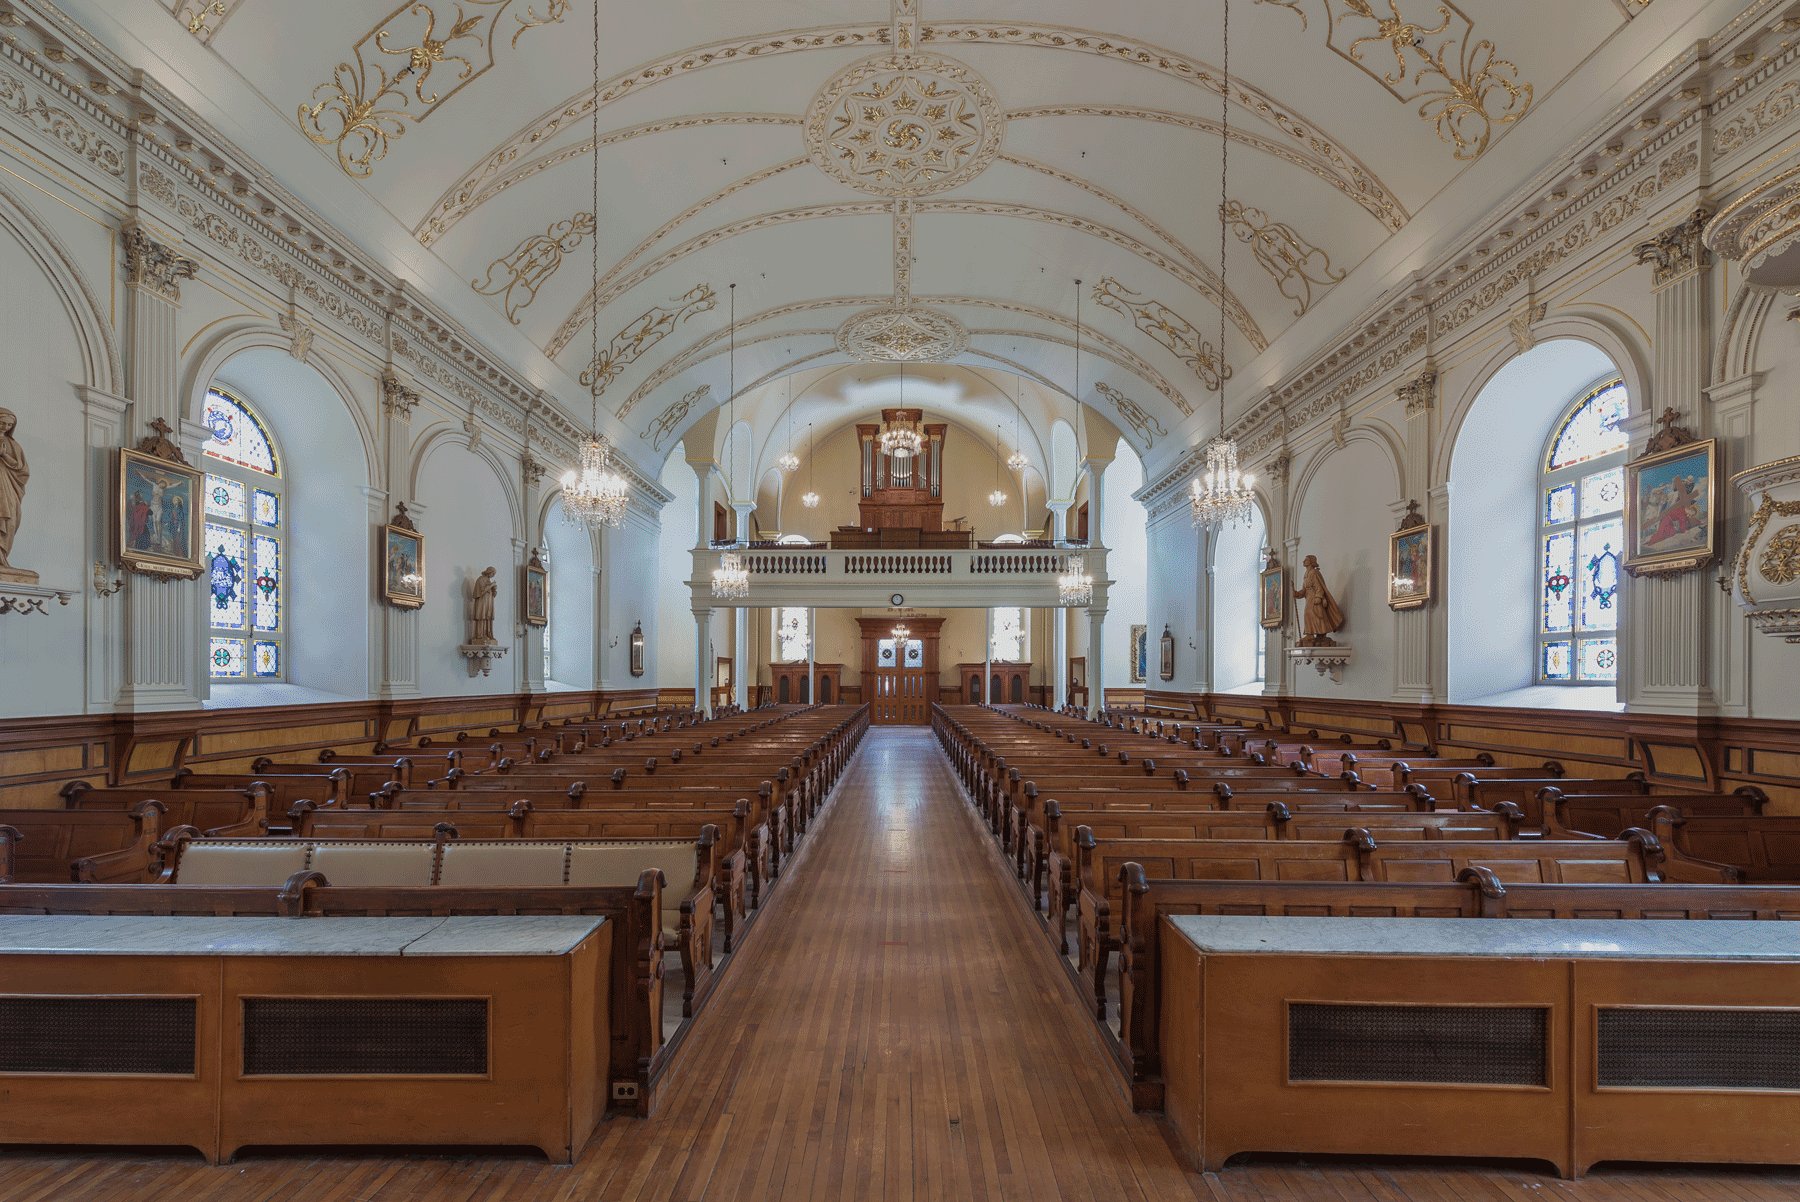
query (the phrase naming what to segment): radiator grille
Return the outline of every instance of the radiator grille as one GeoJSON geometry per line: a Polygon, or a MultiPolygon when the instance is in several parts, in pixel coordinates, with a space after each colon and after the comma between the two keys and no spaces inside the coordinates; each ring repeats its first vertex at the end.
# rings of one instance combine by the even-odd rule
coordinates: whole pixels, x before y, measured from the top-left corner
{"type": "Polygon", "coordinates": [[[488,1069],[488,1000],[483,998],[244,998],[243,1075],[485,1075],[488,1069]]]}
{"type": "Polygon", "coordinates": [[[1293,1003],[1289,1004],[1289,1080],[1529,1086],[1546,1085],[1547,1011],[1538,1007],[1463,1007],[1293,1003]]]}
{"type": "Polygon", "coordinates": [[[15,996],[0,998],[0,1072],[11,1073],[168,1075],[191,1076],[195,1073],[197,999],[189,997],[131,998],[15,996]]]}
{"type": "Polygon", "coordinates": [[[1760,1010],[1648,1008],[1602,1008],[1598,1013],[1598,1075],[1601,1088],[1630,1088],[1800,1090],[1800,1010],[1760,1010]]]}

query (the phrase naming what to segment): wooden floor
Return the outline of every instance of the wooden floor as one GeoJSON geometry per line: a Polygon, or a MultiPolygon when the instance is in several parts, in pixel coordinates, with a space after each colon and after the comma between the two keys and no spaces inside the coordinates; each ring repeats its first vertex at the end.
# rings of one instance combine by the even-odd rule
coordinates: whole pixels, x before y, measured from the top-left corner
{"type": "Polygon", "coordinates": [[[1531,1165],[1426,1164],[1416,1161],[1254,1162],[1202,1177],[1181,1165],[1157,1117],[1132,1114],[1112,1080],[1086,1016],[1017,889],[1002,873],[925,728],[872,729],[808,847],[700,1020],[655,1118],[604,1123],[574,1167],[548,1166],[537,1155],[253,1154],[217,1169],[177,1154],[50,1150],[0,1152],[0,1198],[8,1202],[144,1202],[160,1198],[213,1202],[524,1202],[555,1199],[1168,1199],[1411,1202],[1547,1198],[1619,1202],[1791,1202],[1800,1197],[1800,1170],[1604,1168],[1580,1182],[1563,1182],[1531,1165]]]}

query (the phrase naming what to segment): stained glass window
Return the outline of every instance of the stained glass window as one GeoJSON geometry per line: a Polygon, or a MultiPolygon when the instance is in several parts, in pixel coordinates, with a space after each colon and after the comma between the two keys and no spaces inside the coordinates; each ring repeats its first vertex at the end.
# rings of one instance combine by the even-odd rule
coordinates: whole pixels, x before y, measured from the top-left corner
{"type": "Polygon", "coordinates": [[[1553,440],[1547,463],[1550,471],[1602,458],[1626,450],[1629,436],[1618,427],[1628,414],[1628,397],[1622,381],[1614,380],[1589,391],[1564,420],[1553,440]]]}
{"type": "Polygon", "coordinates": [[[1547,490],[1544,522],[1548,525],[1556,525],[1574,520],[1576,513],[1576,487],[1571,484],[1565,484],[1547,490]]]}
{"type": "Polygon", "coordinates": [[[213,678],[242,678],[245,674],[245,641],[240,639],[213,637],[210,642],[210,671],[213,678]]]}
{"type": "Polygon", "coordinates": [[[268,428],[244,402],[216,389],[208,392],[203,419],[211,435],[204,448],[210,470],[205,477],[205,525],[203,550],[210,645],[209,668],[214,679],[277,681],[283,673],[282,632],[285,622],[283,545],[278,533],[282,523],[282,486],[277,453],[268,428]],[[248,641],[242,636],[251,631],[258,637],[248,641]]]}
{"type": "Polygon", "coordinates": [[[205,505],[205,515],[241,522],[246,518],[246,488],[242,483],[212,474],[206,474],[205,479],[206,500],[205,505]]]}
{"type": "Polygon", "coordinates": [[[216,629],[243,630],[246,619],[244,585],[247,563],[245,533],[238,529],[208,522],[205,527],[205,542],[204,563],[207,571],[208,593],[211,604],[211,626],[216,629]]]}
{"type": "Polygon", "coordinates": [[[808,610],[803,607],[783,607],[776,610],[779,658],[783,662],[797,662],[808,658],[810,631],[808,610]]]}
{"type": "Polygon", "coordinates": [[[908,639],[904,664],[898,664],[896,658],[896,644],[894,639],[884,639],[878,641],[878,668],[893,668],[902,666],[908,668],[923,668],[923,644],[918,638],[908,639]]]}
{"type": "Polygon", "coordinates": [[[1024,611],[1018,607],[1005,607],[993,609],[993,660],[1000,662],[1020,662],[1023,658],[1022,650],[1026,634],[1024,623],[1024,611]]]}
{"type": "Polygon", "coordinates": [[[1536,676],[1541,682],[1580,685],[1616,681],[1618,674],[1618,624],[1622,607],[1620,557],[1623,546],[1623,466],[1629,438],[1617,428],[1630,411],[1624,385],[1615,378],[1583,391],[1573,402],[1547,441],[1539,495],[1543,498],[1540,516],[1539,607],[1536,676]]]}

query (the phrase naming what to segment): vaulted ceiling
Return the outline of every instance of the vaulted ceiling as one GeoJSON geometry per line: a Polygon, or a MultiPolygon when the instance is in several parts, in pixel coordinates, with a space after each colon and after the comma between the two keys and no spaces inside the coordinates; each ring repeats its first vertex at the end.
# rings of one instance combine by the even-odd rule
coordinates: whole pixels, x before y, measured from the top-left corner
{"type": "MultiPolygon", "coordinates": [[[[882,353],[937,354],[977,370],[1016,372],[1052,393],[1074,388],[1073,342],[1079,301],[1083,400],[1152,444],[1198,428],[1224,372],[1238,378],[1325,306],[1352,319],[1385,282],[1356,272],[1509,138],[1538,138],[1534,167],[1571,134],[1553,124],[1531,131],[1550,95],[1587,73],[1617,71],[1600,55],[1649,0],[1236,0],[1230,7],[1229,102],[1220,97],[1226,57],[1221,0],[991,0],[967,10],[943,0],[685,0],[601,5],[597,59],[589,0],[309,0],[303,5],[220,0],[68,0],[78,19],[129,28],[292,192],[355,236],[360,228],[470,330],[538,360],[549,391],[584,420],[591,382],[605,425],[646,465],[729,394],[728,319],[735,282],[737,389],[882,353]],[[1225,220],[1220,219],[1221,149],[1229,149],[1225,220]]],[[[1474,217],[1458,204],[1436,224],[1474,217]]]]}

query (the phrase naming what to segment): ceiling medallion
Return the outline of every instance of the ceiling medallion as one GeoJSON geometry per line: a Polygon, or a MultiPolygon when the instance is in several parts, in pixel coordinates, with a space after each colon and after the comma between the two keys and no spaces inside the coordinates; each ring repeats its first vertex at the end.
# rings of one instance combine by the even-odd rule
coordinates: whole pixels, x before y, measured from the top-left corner
{"type": "Polygon", "coordinates": [[[835,334],[836,346],[845,354],[863,362],[945,362],[963,352],[968,344],[969,332],[954,316],[938,310],[908,306],[871,309],[854,314],[840,325],[835,334]]]}
{"type": "Polygon", "coordinates": [[[879,55],[857,62],[829,80],[814,97],[806,114],[804,132],[810,159],[820,170],[855,190],[886,197],[917,197],[949,189],[973,179],[996,159],[1002,139],[1004,116],[992,89],[973,69],[957,61],[932,54],[903,52],[879,55]]]}

